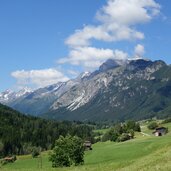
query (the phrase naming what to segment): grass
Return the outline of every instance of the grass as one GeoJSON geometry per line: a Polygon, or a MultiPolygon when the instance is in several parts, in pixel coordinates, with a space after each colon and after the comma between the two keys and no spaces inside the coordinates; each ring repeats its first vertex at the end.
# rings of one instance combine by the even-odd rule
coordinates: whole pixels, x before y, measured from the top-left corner
{"type": "MultiPolygon", "coordinates": [[[[171,133],[165,136],[161,137],[147,136],[143,136],[138,133],[135,134],[136,138],[126,142],[120,143],[108,142],[102,143],[102,142],[94,144],[92,151],[87,151],[85,155],[85,165],[77,167],[73,166],[69,168],[61,168],[53,169],[50,162],[48,160],[48,152],[42,153],[42,170],[40,167],[40,158],[32,159],[30,155],[24,156],[19,156],[17,161],[15,163],[6,165],[1,168],[2,171],[40,171],[38,170],[45,171],[116,171],[156,171],[160,170],[161,171],[170,171],[171,169],[171,137],[170,138],[171,133]]],[[[171,129],[171,123],[163,125],[171,129]]]]}

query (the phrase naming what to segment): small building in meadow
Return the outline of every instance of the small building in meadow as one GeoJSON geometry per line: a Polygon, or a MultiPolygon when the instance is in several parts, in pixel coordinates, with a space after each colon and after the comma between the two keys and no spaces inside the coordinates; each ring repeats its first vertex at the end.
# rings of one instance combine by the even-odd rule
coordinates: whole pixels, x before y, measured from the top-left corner
{"type": "Polygon", "coordinates": [[[153,133],[155,136],[161,136],[165,135],[168,131],[168,128],[162,127],[158,127],[158,129],[157,127],[153,133]]]}
{"type": "Polygon", "coordinates": [[[9,163],[11,162],[12,163],[17,159],[16,156],[10,156],[12,157],[7,157],[3,158],[3,161],[9,163]]]}
{"type": "Polygon", "coordinates": [[[84,144],[85,150],[92,150],[92,143],[89,141],[85,141],[84,144]]]}

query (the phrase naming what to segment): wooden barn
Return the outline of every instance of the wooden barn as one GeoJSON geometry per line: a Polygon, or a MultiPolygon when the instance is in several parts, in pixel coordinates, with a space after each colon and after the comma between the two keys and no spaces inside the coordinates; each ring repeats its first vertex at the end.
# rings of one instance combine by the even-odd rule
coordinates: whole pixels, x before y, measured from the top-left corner
{"type": "Polygon", "coordinates": [[[168,131],[168,129],[164,127],[158,127],[158,129],[157,127],[153,133],[155,136],[161,136],[165,135],[168,131]]]}
{"type": "Polygon", "coordinates": [[[84,144],[85,150],[92,150],[92,143],[89,141],[85,141],[84,144]]]}

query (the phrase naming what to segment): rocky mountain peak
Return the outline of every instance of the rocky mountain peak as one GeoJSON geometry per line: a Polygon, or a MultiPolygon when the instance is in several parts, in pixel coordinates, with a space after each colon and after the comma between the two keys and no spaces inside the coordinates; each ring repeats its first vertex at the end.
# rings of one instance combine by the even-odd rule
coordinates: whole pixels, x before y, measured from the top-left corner
{"type": "Polygon", "coordinates": [[[12,90],[8,89],[7,90],[1,93],[0,94],[0,102],[5,101],[6,101],[11,98],[12,95],[13,97],[14,92],[12,90]]]}
{"type": "Polygon", "coordinates": [[[34,91],[30,88],[26,87],[25,87],[14,94],[16,94],[16,97],[19,97],[32,92],[34,91]]]}
{"type": "Polygon", "coordinates": [[[142,70],[146,68],[147,67],[151,66],[153,63],[151,60],[141,59],[137,59],[135,60],[130,60],[128,66],[129,69],[131,70],[138,69],[142,70]]]}
{"type": "Polygon", "coordinates": [[[85,71],[86,72],[82,72],[76,79],[78,80],[82,80],[90,76],[91,74],[91,72],[85,71]]]}
{"type": "Polygon", "coordinates": [[[164,61],[160,60],[158,60],[154,61],[155,66],[156,65],[165,66],[167,65],[164,61]]]}
{"type": "MultiPolygon", "coordinates": [[[[2,99],[6,100],[4,103],[20,111],[28,114],[45,116],[49,118],[64,119],[74,119],[83,120],[88,119],[92,120],[109,118],[114,119],[123,119],[121,118],[132,116],[132,109],[135,109],[135,114],[140,113],[141,115],[142,105],[147,106],[155,101],[155,99],[161,94],[157,94],[159,87],[162,91],[162,95],[166,95],[169,96],[168,91],[170,89],[171,71],[171,67],[167,65],[162,61],[154,61],[143,59],[134,59],[122,61],[120,60],[109,59],[100,66],[99,69],[92,73],[88,72],[81,73],[77,78],[64,82],[59,83],[38,89],[26,95],[27,89],[20,92],[23,96],[16,98],[15,92],[7,91],[0,95],[0,100],[2,99]],[[9,97],[8,94],[12,94],[9,97]]],[[[155,104],[150,108],[144,107],[145,111],[142,113],[149,113],[163,109],[162,105],[167,103],[161,101],[161,103],[155,104]]]]}
{"type": "Polygon", "coordinates": [[[6,103],[6,102],[14,100],[18,98],[27,94],[31,93],[32,91],[30,88],[26,87],[18,91],[13,91],[9,89],[8,89],[5,91],[1,93],[0,94],[0,102],[2,103],[6,103]]]}
{"type": "Polygon", "coordinates": [[[107,61],[102,64],[99,68],[99,71],[102,72],[106,71],[113,68],[117,67],[121,65],[120,63],[121,62],[113,59],[108,59],[107,61]]]}

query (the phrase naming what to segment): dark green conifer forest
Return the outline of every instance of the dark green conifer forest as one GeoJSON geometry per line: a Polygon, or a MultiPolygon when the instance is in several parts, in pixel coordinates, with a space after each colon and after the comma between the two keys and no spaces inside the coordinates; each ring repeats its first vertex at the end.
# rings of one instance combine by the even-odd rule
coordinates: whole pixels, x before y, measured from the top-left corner
{"type": "Polygon", "coordinates": [[[64,136],[69,135],[73,136],[77,136],[83,139],[91,139],[92,137],[92,127],[85,124],[83,124],[79,122],[71,122],[65,121],[61,122],[46,120],[30,116],[27,116],[20,113],[6,106],[0,104],[0,157],[10,155],[23,154],[27,154],[32,152],[33,148],[38,147],[43,150],[53,149],[56,140],[58,139],[60,135],[64,136]]]}

